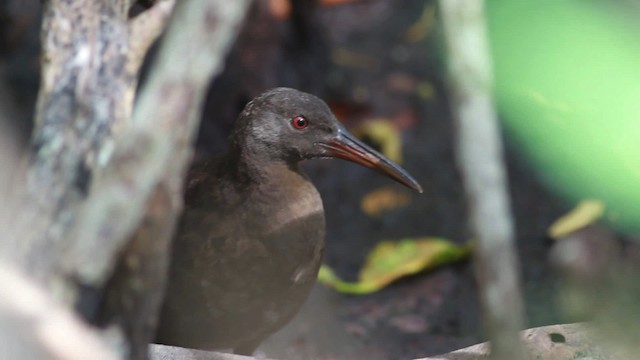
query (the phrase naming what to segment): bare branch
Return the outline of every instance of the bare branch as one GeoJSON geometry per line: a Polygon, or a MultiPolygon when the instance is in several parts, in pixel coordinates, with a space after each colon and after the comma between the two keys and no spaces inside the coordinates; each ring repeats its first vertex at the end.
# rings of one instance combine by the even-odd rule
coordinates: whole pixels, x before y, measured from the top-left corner
{"type": "Polygon", "coordinates": [[[498,359],[523,360],[523,354],[520,348],[517,333],[523,327],[523,310],[519,282],[517,261],[513,243],[513,222],[509,207],[509,197],[503,159],[501,138],[492,99],[493,80],[484,13],[485,1],[439,0],[447,42],[451,97],[458,128],[457,153],[470,208],[471,227],[477,239],[476,256],[476,275],[480,288],[485,324],[491,338],[493,355],[498,359]]]}
{"type": "Polygon", "coordinates": [[[54,303],[43,291],[21,274],[4,264],[0,262],[0,329],[0,338],[3,360],[39,359],[76,360],[94,359],[99,360],[117,360],[116,356],[110,352],[107,348],[90,328],[82,323],[67,310],[54,303]]]}
{"type": "MultiPolygon", "coordinates": [[[[198,126],[201,104],[211,77],[221,71],[225,55],[236,34],[250,0],[189,0],[181,3],[177,6],[146,85],[142,90],[132,123],[114,143],[114,151],[94,183],[86,206],[81,215],[74,235],[79,238],[96,239],[108,254],[122,249],[122,256],[106,289],[107,303],[100,311],[100,317],[108,324],[117,323],[131,342],[130,357],[145,358],[146,346],[151,339],[163,290],[170,242],[175,222],[182,203],[182,180],[192,152],[191,140],[198,126]],[[122,239],[131,239],[123,248],[122,239]]],[[[82,275],[84,281],[95,282],[114,265],[106,259],[94,258],[92,265],[82,275]]],[[[86,248],[87,253],[78,256],[85,258],[94,248],[86,248]]]]}
{"type": "MultiPolygon", "coordinates": [[[[114,360],[118,358],[106,348],[94,331],[57,303],[46,293],[22,273],[7,263],[14,255],[6,249],[0,246],[0,311],[0,353],[3,360],[41,359],[46,360],[82,360],[87,359],[114,360]]],[[[9,211],[16,209],[15,189],[7,188],[10,177],[22,178],[14,169],[18,156],[17,145],[12,143],[13,138],[5,120],[16,113],[10,104],[5,103],[6,97],[0,96],[0,168],[7,170],[0,173],[0,216],[0,245],[5,245],[14,234],[6,231],[9,218],[9,211]]],[[[4,87],[0,83],[0,95],[6,95],[4,87]]]]}
{"type": "MultiPolygon", "coordinates": [[[[74,225],[77,213],[85,199],[105,143],[110,137],[114,128],[121,127],[128,117],[130,110],[126,108],[127,89],[135,83],[125,72],[127,47],[126,24],[115,1],[52,0],[45,3],[42,28],[42,76],[34,132],[31,144],[32,155],[28,170],[26,194],[20,203],[25,207],[24,211],[16,212],[17,235],[12,244],[14,260],[43,284],[58,291],[62,297],[73,300],[73,286],[70,282],[76,269],[85,266],[91,259],[71,257],[67,255],[83,243],[92,243],[94,239],[80,239],[69,237],[69,231],[74,225]],[[102,16],[112,16],[106,22],[102,16]]],[[[106,258],[111,259],[113,254],[105,253],[106,258]]]]}
{"type": "Polygon", "coordinates": [[[130,49],[128,67],[129,65],[129,73],[133,74],[137,72],[143,61],[146,54],[151,46],[164,30],[172,12],[175,4],[175,0],[160,0],[152,7],[130,21],[128,30],[130,42],[130,49]]]}
{"type": "MultiPolygon", "coordinates": [[[[183,2],[177,8],[154,67],[149,76],[149,81],[139,98],[132,125],[117,142],[101,177],[97,179],[77,230],[76,237],[99,239],[106,244],[116,244],[133,232],[144,213],[147,200],[160,182],[166,182],[175,191],[174,196],[179,197],[182,179],[191,151],[191,139],[198,123],[198,116],[205,89],[211,76],[221,70],[224,57],[250,1],[240,0],[231,2],[223,0],[193,0],[183,2]]],[[[104,268],[107,264],[101,263],[94,268],[104,268]]]]}
{"type": "MultiPolygon", "coordinates": [[[[117,0],[51,0],[45,4],[42,32],[43,54],[43,72],[25,193],[20,201],[24,208],[16,212],[17,235],[4,250],[15,258],[16,264],[68,305],[89,298],[85,315],[93,321],[103,320],[106,325],[115,324],[131,342],[130,357],[143,358],[139,344],[146,346],[151,336],[161,297],[172,230],[181,204],[182,178],[192,151],[191,140],[197,127],[202,99],[211,77],[220,71],[228,48],[233,40],[250,1],[192,0],[181,2],[139,102],[133,123],[129,122],[136,78],[131,69],[136,68],[144,55],[138,52],[135,67],[129,63],[129,22],[122,13],[128,2],[117,0]],[[106,302],[94,298],[106,294],[106,302]],[[89,297],[79,296],[85,290],[89,297]]],[[[165,0],[155,6],[147,19],[153,23],[144,37],[139,37],[136,51],[143,51],[157,34],[174,1],[165,0]]]]}

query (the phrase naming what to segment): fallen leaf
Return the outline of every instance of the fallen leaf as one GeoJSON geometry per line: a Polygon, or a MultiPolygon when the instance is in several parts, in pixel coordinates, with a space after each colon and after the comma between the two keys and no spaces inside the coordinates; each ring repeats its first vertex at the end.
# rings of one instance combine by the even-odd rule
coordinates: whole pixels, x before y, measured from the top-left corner
{"type": "Polygon", "coordinates": [[[405,37],[408,42],[418,42],[424,39],[431,31],[434,27],[435,23],[436,7],[432,4],[425,7],[419,19],[411,26],[410,26],[406,32],[405,37]]]}
{"type": "Polygon", "coordinates": [[[340,279],[331,268],[325,265],[321,267],[318,280],[322,283],[342,293],[363,295],[378,291],[399,278],[467,258],[471,252],[470,245],[458,245],[445,239],[428,237],[416,239],[405,239],[397,242],[385,241],[378,244],[369,254],[365,266],[362,268],[357,282],[346,282],[340,279]]]}
{"type": "Polygon", "coordinates": [[[272,16],[279,20],[283,20],[289,17],[291,12],[291,5],[289,0],[269,0],[269,10],[272,16]]]}
{"type": "MultiPolygon", "coordinates": [[[[271,14],[276,18],[280,20],[284,20],[288,18],[291,14],[291,6],[290,2],[295,0],[270,0],[269,2],[270,10],[271,14]]],[[[333,6],[345,4],[358,1],[360,0],[320,0],[319,3],[323,6],[333,6]]]]}
{"type": "Polygon", "coordinates": [[[380,61],[377,57],[367,54],[354,51],[344,48],[334,48],[331,52],[331,60],[337,65],[350,68],[361,69],[374,72],[378,71],[381,65],[380,61]]]}
{"type": "Polygon", "coordinates": [[[352,130],[353,134],[361,138],[366,136],[380,145],[381,151],[384,155],[396,163],[401,164],[403,159],[402,156],[402,139],[401,134],[392,122],[386,119],[380,118],[372,119],[353,129],[352,130]]]}
{"type": "Polygon", "coordinates": [[[416,93],[417,91],[418,96],[424,100],[431,100],[435,97],[436,91],[436,90],[433,84],[425,81],[426,82],[419,82],[416,88],[416,93]]]}
{"type": "Polygon", "coordinates": [[[602,217],[604,213],[605,207],[603,201],[590,199],[581,201],[577,206],[568,213],[562,216],[551,225],[548,231],[549,237],[556,239],[560,239],[572,233],[593,223],[602,217]]]}
{"type": "Polygon", "coordinates": [[[323,284],[333,288],[339,292],[347,294],[368,294],[379,290],[373,283],[345,282],[338,277],[331,268],[326,265],[322,265],[318,275],[318,281],[323,284]]]}
{"type": "Polygon", "coordinates": [[[399,190],[394,187],[386,186],[370,192],[363,197],[360,204],[363,212],[372,217],[377,217],[386,212],[408,205],[411,199],[409,195],[404,191],[399,190]]]}
{"type": "Polygon", "coordinates": [[[413,93],[416,87],[417,80],[409,75],[405,73],[401,72],[395,72],[390,74],[387,78],[387,87],[391,90],[402,93],[406,94],[413,93]]]}
{"type": "Polygon", "coordinates": [[[395,114],[391,120],[395,127],[400,131],[411,129],[414,127],[417,121],[415,112],[410,108],[406,108],[406,109],[399,111],[395,114]]]}

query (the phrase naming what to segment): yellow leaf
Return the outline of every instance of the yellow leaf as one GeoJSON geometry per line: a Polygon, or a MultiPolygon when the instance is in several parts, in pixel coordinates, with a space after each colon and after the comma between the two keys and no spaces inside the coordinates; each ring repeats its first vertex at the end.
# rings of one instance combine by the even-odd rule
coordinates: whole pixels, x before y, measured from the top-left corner
{"type": "Polygon", "coordinates": [[[436,238],[421,238],[417,239],[405,239],[397,242],[385,241],[378,244],[370,253],[364,266],[361,270],[358,282],[346,282],[337,277],[333,271],[324,264],[320,271],[318,278],[320,282],[335,289],[340,292],[351,294],[368,294],[380,290],[392,282],[402,277],[413,274],[445,264],[455,262],[468,257],[471,250],[469,245],[461,246],[444,239],[436,238]]]}
{"type": "Polygon", "coordinates": [[[436,93],[436,89],[435,89],[434,85],[428,82],[419,82],[416,88],[416,89],[418,96],[424,100],[429,100],[433,99],[436,93]]]}
{"type": "Polygon", "coordinates": [[[424,9],[420,17],[417,22],[412,25],[406,32],[405,36],[408,42],[413,42],[413,43],[421,41],[430,33],[436,23],[436,9],[435,5],[427,5],[424,9]]]}
{"type": "Polygon", "coordinates": [[[593,223],[603,216],[605,208],[603,201],[590,199],[581,201],[575,208],[554,222],[549,228],[548,233],[551,238],[558,239],[565,237],[570,234],[593,223]]]}
{"type": "Polygon", "coordinates": [[[387,186],[388,187],[383,187],[370,192],[363,197],[361,201],[361,208],[363,212],[372,217],[377,217],[384,212],[406,206],[410,201],[410,197],[406,192],[396,189],[395,187],[387,186]]]}
{"type": "Polygon", "coordinates": [[[391,160],[399,164],[402,164],[402,141],[401,134],[391,121],[384,119],[372,119],[359,126],[352,131],[356,136],[361,137],[367,136],[380,145],[382,153],[391,160]]]}
{"type": "Polygon", "coordinates": [[[322,265],[319,272],[318,277],[318,281],[323,284],[332,288],[341,293],[362,295],[371,293],[376,291],[379,289],[372,288],[371,284],[362,283],[358,282],[346,282],[337,277],[331,268],[326,265],[322,265]]]}

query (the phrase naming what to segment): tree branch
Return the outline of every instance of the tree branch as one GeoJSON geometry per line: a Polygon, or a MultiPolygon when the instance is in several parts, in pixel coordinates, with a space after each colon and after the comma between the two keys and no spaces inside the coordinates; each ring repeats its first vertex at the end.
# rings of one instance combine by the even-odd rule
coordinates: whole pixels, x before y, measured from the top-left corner
{"type": "Polygon", "coordinates": [[[2,359],[7,360],[40,359],[45,360],[84,360],[88,359],[103,360],[116,360],[117,358],[101,341],[91,329],[82,323],[67,310],[54,303],[45,292],[15,270],[0,262],[0,330],[0,337],[2,345],[2,359]]]}
{"type": "Polygon", "coordinates": [[[129,21],[129,27],[128,32],[130,40],[130,45],[129,60],[128,64],[130,73],[137,73],[148,51],[151,46],[164,30],[172,12],[175,4],[175,0],[159,0],[152,7],[129,21]]]}
{"type": "Polygon", "coordinates": [[[484,14],[484,1],[440,0],[441,13],[447,42],[450,88],[453,109],[458,126],[457,141],[457,154],[469,205],[471,226],[477,241],[475,256],[477,280],[480,286],[480,295],[485,322],[492,344],[492,354],[495,358],[512,360],[523,359],[517,332],[523,327],[523,309],[519,283],[517,260],[513,243],[513,222],[509,207],[509,197],[503,159],[501,138],[492,99],[493,79],[484,14]]]}
{"type": "Polygon", "coordinates": [[[151,337],[162,297],[170,241],[176,217],[181,206],[182,178],[192,151],[191,139],[197,128],[201,103],[210,78],[221,70],[224,57],[250,1],[194,0],[181,1],[140,99],[134,118],[130,121],[138,68],[146,50],[159,33],[174,0],[160,1],[143,17],[130,23],[127,17],[129,2],[125,0],[51,0],[45,3],[42,30],[42,78],[25,189],[19,202],[23,208],[15,212],[16,235],[4,249],[18,266],[68,305],[77,305],[86,317],[105,326],[115,324],[133,344],[128,355],[141,358],[151,337]]]}
{"type": "MultiPolygon", "coordinates": [[[[192,139],[198,127],[201,105],[211,77],[221,71],[225,55],[237,32],[250,0],[189,0],[177,5],[147,83],[143,88],[131,124],[114,143],[113,152],[109,157],[95,182],[75,232],[75,237],[96,239],[108,253],[122,249],[122,256],[106,289],[106,304],[100,310],[99,323],[107,324],[118,323],[133,344],[129,356],[133,358],[144,358],[147,344],[152,338],[164,286],[170,242],[176,219],[182,204],[182,181],[192,153],[192,139]],[[123,249],[121,239],[131,239],[123,249]]],[[[113,264],[101,259],[95,259],[93,265],[94,273],[84,273],[94,283],[113,264]]]]}
{"type": "MultiPolygon", "coordinates": [[[[183,174],[191,153],[191,139],[198,125],[198,116],[205,90],[210,78],[221,70],[224,57],[250,1],[242,0],[231,2],[223,0],[191,0],[180,4],[170,25],[147,84],[141,94],[134,114],[133,123],[114,145],[114,151],[106,163],[100,178],[96,180],[86,207],[81,215],[76,237],[97,239],[106,244],[113,244],[132,233],[143,216],[147,200],[160,183],[166,183],[174,191],[172,196],[179,197],[183,174]]],[[[181,203],[176,197],[175,202],[181,203]]]]}
{"type": "MultiPolygon", "coordinates": [[[[18,212],[15,221],[18,236],[11,242],[13,259],[40,283],[56,291],[59,296],[71,302],[75,299],[74,277],[91,263],[95,253],[87,257],[72,257],[80,247],[92,247],[94,239],[80,239],[69,236],[89,189],[105,143],[111,136],[114,129],[122,126],[130,110],[124,106],[127,91],[134,83],[126,73],[124,66],[128,49],[125,18],[120,14],[118,1],[83,0],[52,0],[45,3],[42,28],[42,76],[31,146],[31,157],[28,168],[25,192],[21,201],[24,211],[18,212]]],[[[111,259],[114,254],[106,252],[105,257],[111,259]]]]}

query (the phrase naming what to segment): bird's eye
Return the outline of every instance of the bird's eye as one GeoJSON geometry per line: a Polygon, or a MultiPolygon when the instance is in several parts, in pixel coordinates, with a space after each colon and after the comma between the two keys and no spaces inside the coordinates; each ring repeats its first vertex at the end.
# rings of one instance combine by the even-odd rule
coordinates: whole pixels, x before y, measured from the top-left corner
{"type": "Polygon", "coordinates": [[[303,129],[307,127],[309,123],[307,119],[303,116],[297,116],[292,119],[292,124],[295,129],[303,129]]]}

